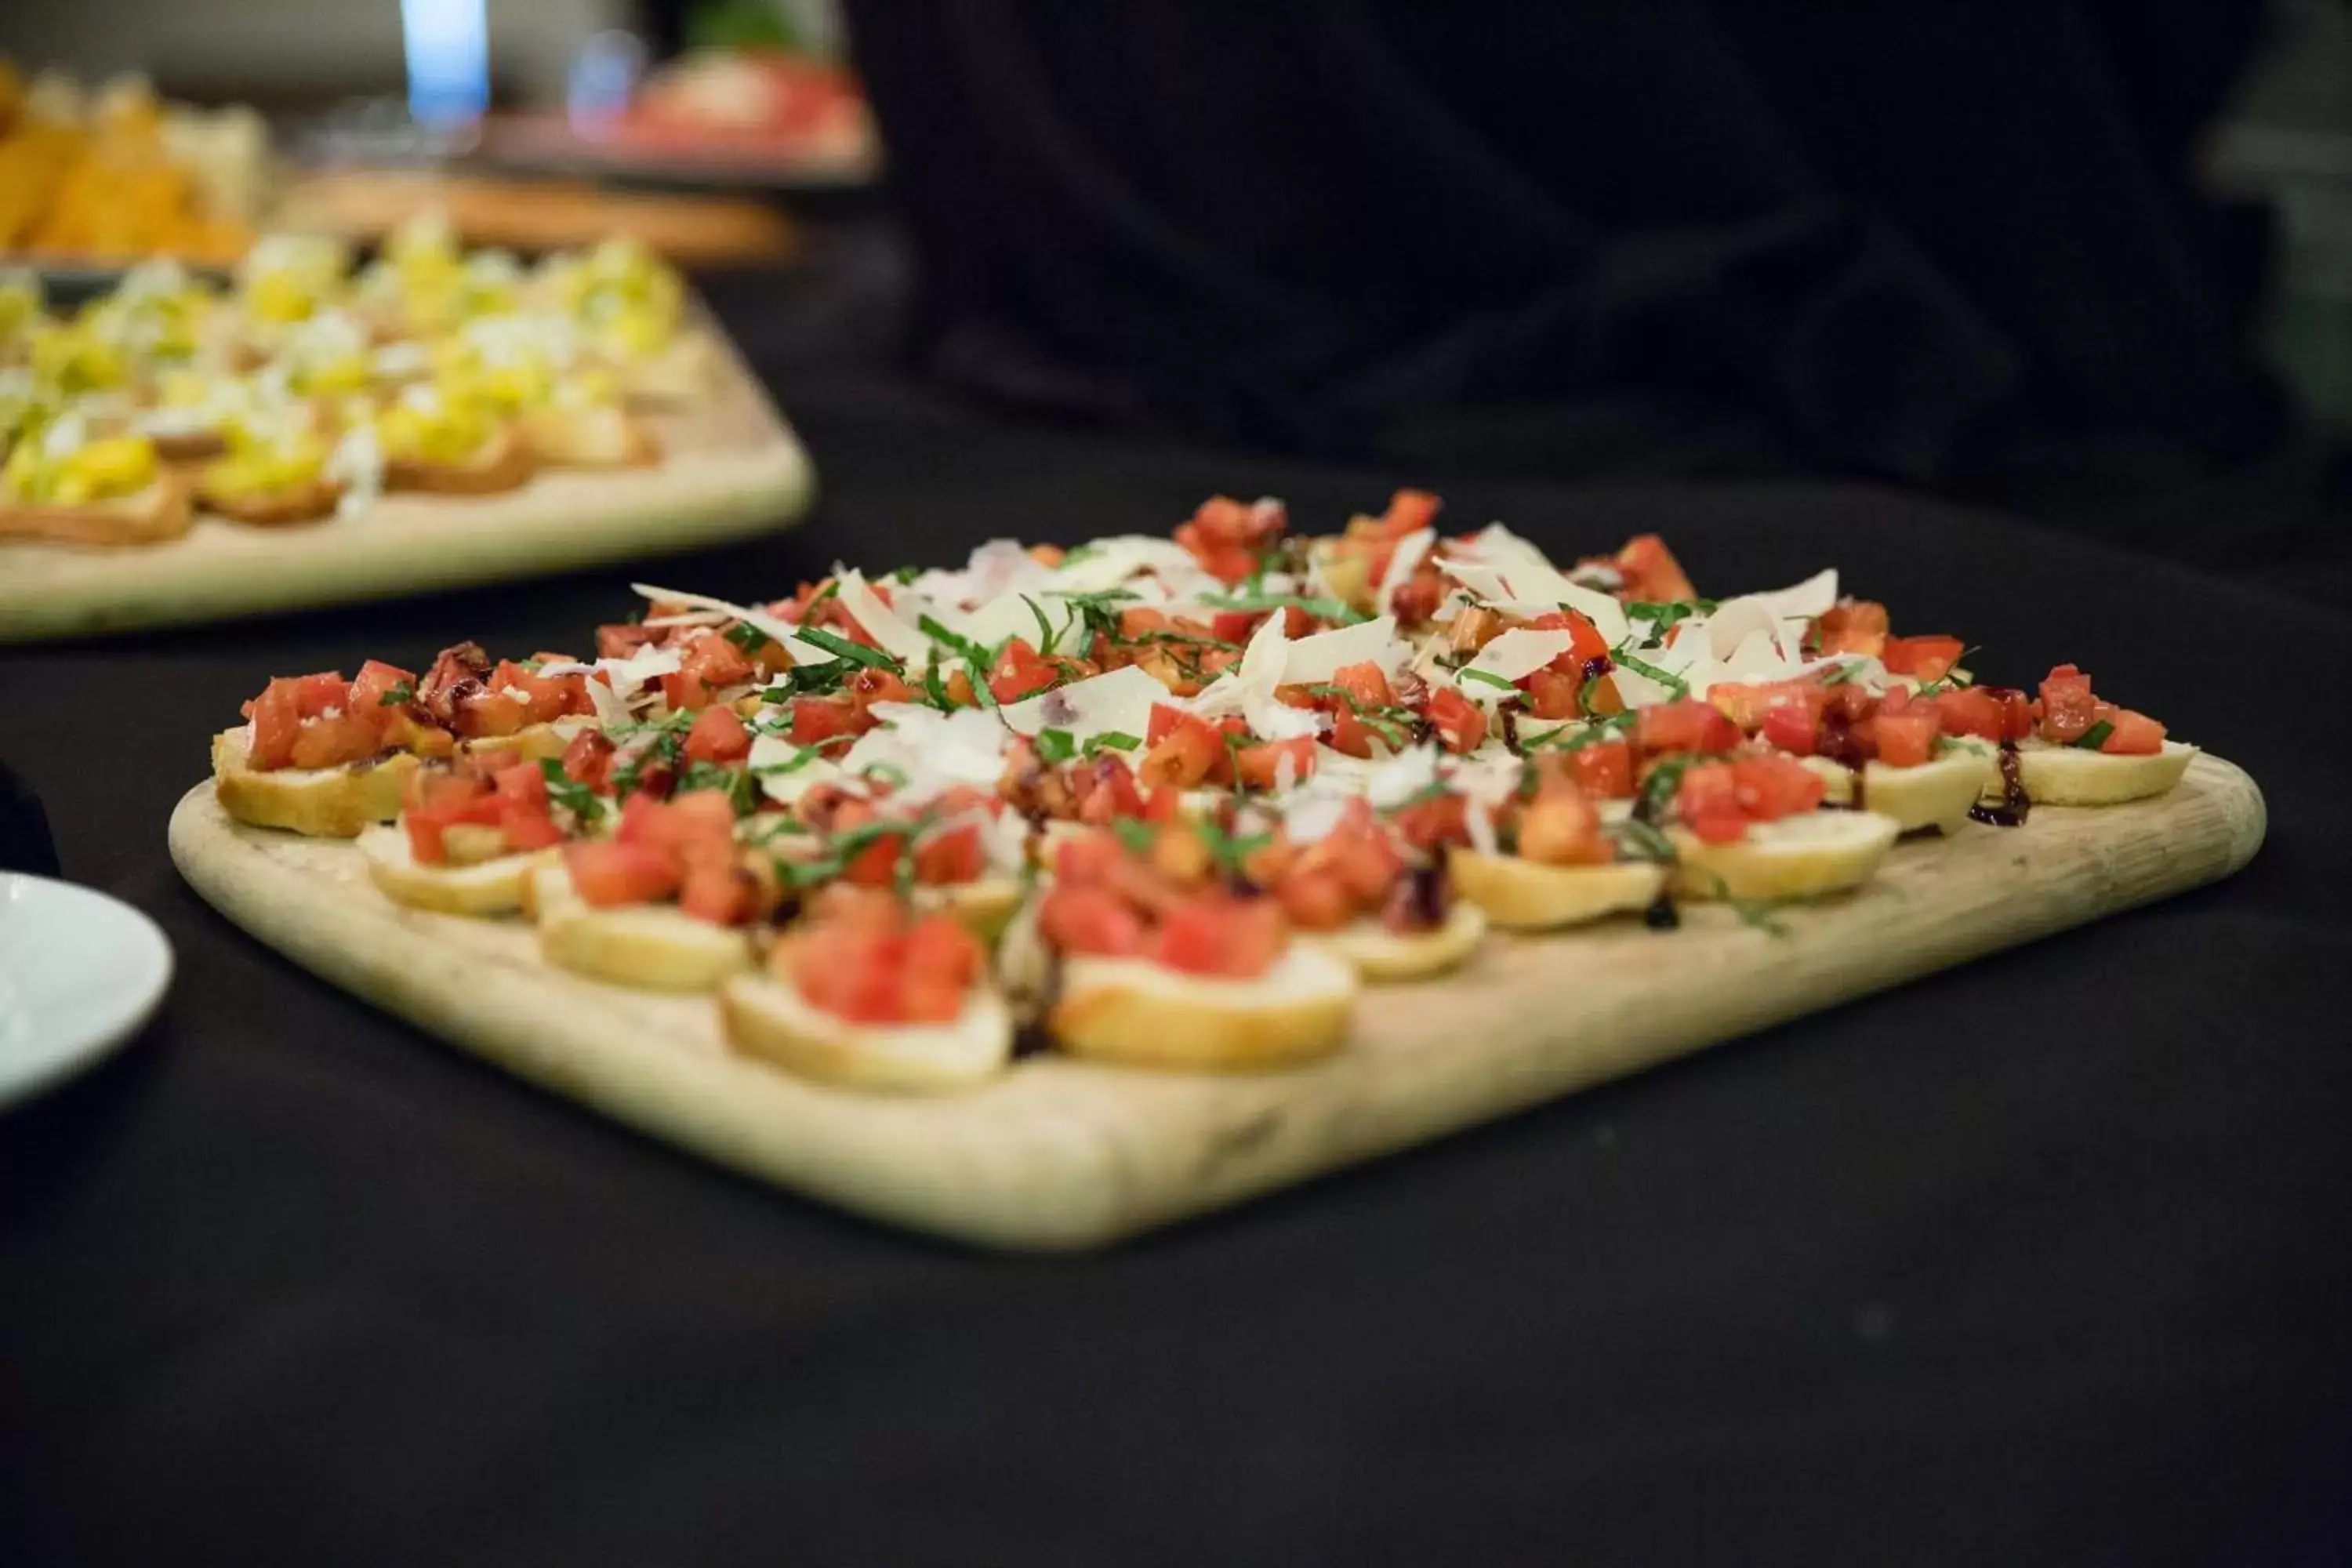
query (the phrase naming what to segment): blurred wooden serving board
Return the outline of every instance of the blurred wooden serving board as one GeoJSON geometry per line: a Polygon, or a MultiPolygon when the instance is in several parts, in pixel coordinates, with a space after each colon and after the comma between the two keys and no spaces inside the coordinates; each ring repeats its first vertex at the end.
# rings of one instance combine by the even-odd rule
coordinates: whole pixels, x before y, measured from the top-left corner
{"type": "Polygon", "coordinates": [[[720,331],[698,315],[695,326],[713,343],[708,388],[694,405],[645,416],[664,447],[660,463],[634,470],[541,472],[513,492],[477,497],[390,493],[359,515],[282,527],[255,527],[200,514],[186,536],[152,545],[86,547],[0,539],[0,644],[198,622],[560,572],[604,562],[672,552],[763,531],[798,519],[813,493],[813,473],[801,444],[720,331]]]}
{"type": "Polygon", "coordinates": [[[729,1053],[711,1001],[638,993],[575,977],[541,963],[530,926],[423,913],[379,896],[351,845],[233,824],[204,784],[184,798],[171,824],[171,850],[184,877],[226,917],[320,976],[527,1079],[745,1173],[882,1221],[990,1247],[1038,1251],[1092,1247],[1396,1151],[1923,974],[2221,879],[2251,859],[2265,831],[2263,798],[2242,769],[2205,755],[2168,796],[2111,808],[2038,808],[2021,828],[1983,827],[1900,844],[1875,881],[1853,895],[1773,912],[1776,935],[1718,906],[1688,906],[1681,930],[1658,933],[1630,919],[1557,937],[1493,937],[1466,968],[1441,981],[1366,991],[1349,1047],[1307,1068],[1244,1078],[1161,1075],[1045,1057],[1024,1059],[989,1088],[958,1098],[897,1100],[823,1088],[729,1053]]]}

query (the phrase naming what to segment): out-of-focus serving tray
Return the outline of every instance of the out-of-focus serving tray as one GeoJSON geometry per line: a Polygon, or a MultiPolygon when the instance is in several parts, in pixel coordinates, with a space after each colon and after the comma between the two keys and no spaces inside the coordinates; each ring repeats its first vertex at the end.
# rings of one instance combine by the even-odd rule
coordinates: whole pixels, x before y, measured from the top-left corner
{"type": "Polygon", "coordinates": [[[633,470],[541,472],[519,490],[487,497],[390,494],[361,515],[269,529],[200,516],[184,537],[149,546],[81,547],[0,539],[0,644],[218,619],[558,572],[612,560],[670,552],[756,533],[797,520],[813,494],[813,470],[797,439],[720,331],[698,313],[695,327],[713,343],[708,388],[691,407],[647,416],[665,453],[660,464],[633,470]]]}
{"type": "Polygon", "coordinates": [[[990,1088],[956,1099],[896,1100],[817,1087],[728,1052],[711,1003],[612,987],[546,967],[528,925],[430,914],[396,906],[374,891],[352,846],[233,824],[203,784],[184,798],[170,826],[173,857],[196,890],[235,922],[321,976],[539,1084],[748,1174],[879,1220],[995,1247],[1040,1250],[1091,1247],[1410,1146],[1912,978],[2223,878],[2251,859],[2264,835],[2264,805],[2251,778],[2230,763],[2203,755],[2167,797],[2110,808],[2038,808],[2021,828],[1983,827],[1901,844],[1874,883],[1854,894],[1773,914],[1778,935],[1718,907],[1689,906],[1682,930],[1661,934],[1631,919],[1561,936],[1490,939],[1468,967],[1440,981],[1366,992],[1349,1047],[1307,1068],[1245,1078],[1160,1075],[1046,1057],[1024,1060],[990,1088]]]}

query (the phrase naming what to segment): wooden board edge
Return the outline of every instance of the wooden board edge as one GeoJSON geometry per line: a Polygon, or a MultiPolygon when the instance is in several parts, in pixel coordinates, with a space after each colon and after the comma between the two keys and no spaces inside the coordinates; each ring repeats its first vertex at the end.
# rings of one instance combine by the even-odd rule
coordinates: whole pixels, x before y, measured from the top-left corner
{"type": "Polygon", "coordinates": [[[159,558],[137,563],[147,568],[69,586],[47,584],[19,595],[0,582],[0,646],[184,625],[255,614],[330,606],[593,566],[614,561],[666,554],[768,532],[797,521],[813,502],[815,478],[797,441],[761,455],[769,459],[733,483],[646,509],[565,517],[551,525],[487,528],[456,546],[425,552],[406,538],[352,538],[347,550],[272,562],[265,572],[247,557],[214,558],[193,564],[159,558]]]}
{"type": "MultiPolygon", "coordinates": [[[[173,812],[173,857],[192,886],[226,917],[305,967],[478,1056],[719,1163],[877,1220],[993,1249],[1055,1253],[1097,1247],[1333,1173],[1946,968],[2219,879],[2242,867],[2261,847],[2266,822],[2260,792],[2240,768],[2200,756],[2189,782],[2221,831],[2173,847],[2144,831],[2129,844],[2143,856],[2128,875],[2075,876],[2023,919],[1973,910],[1928,947],[1899,953],[1890,944],[1852,942],[1795,987],[1753,986],[1729,1009],[1699,986],[1617,1008],[1605,1051],[1486,1057],[1476,1073],[1438,1052],[1387,1066],[1391,1103],[1375,1104],[1361,1093],[1370,1069],[1352,1070],[1344,1056],[1316,1069],[1260,1079],[1160,1080],[1202,1132],[1181,1172],[1149,1168],[1076,1097],[1034,1096],[1024,1122],[1036,1142],[1026,1171],[1013,1173],[955,1137],[953,1101],[887,1102],[787,1081],[750,1094],[743,1063],[712,1062],[587,1030],[557,1043],[548,1037],[548,975],[517,968],[513,991],[461,1006],[444,983],[448,944],[426,931],[388,931],[382,910],[322,908],[302,873],[269,861],[199,785],[173,812]],[[1410,1089],[1402,1114],[1393,1103],[1399,1083],[1410,1089]]],[[[1800,912],[1865,930],[1887,913],[1857,904],[1800,912]]],[[[1465,1011],[1463,1037],[1477,1040],[1474,1009],[1465,1011]]],[[[557,986],[604,989],[558,976],[557,986]]]]}

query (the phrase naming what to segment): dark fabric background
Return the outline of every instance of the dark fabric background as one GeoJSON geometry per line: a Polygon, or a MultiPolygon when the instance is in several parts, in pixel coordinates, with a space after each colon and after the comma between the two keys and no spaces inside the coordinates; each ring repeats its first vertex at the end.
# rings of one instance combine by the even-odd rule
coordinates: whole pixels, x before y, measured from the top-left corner
{"type": "Polygon", "coordinates": [[[883,369],[895,276],[887,248],[791,284],[740,279],[717,299],[808,438],[825,497],[798,532],[662,564],[662,579],[726,593],[766,592],[850,559],[946,561],[992,532],[1064,537],[1168,526],[1210,489],[1279,493],[1318,524],[1426,480],[1465,523],[1496,516],[1570,552],[1662,528],[1705,587],[1790,581],[1831,561],[1913,623],[1965,631],[1992,677],[2028,679],[2062,656],[2255,773],[2273,813],[2266,849],[2232,882],[1861,1002],[1401,1158],[1097,1257],[1048,1262],[983,1258],[875,1229],[715,1173],[478,1065],[297,971],[207,911],[163,855],[167,811],[203,775],[205,737],[272,673],[426,656],[467,635],[514,648],[570,646],[628,603],[626,567],[413,602],[0,656],[0,748],[47,797],[68,874],[130,899],[164,924],[182,968],[159,1020],[121,1058],[0,1121],[0,1563],[2340,1563],[2352,1558],[2352,837],[2343,825],[2342,752],[2293,681],[2347,646],[2345,617],[1998,517],[1857,484],[1505,481],[1436,464],[1348,466],[1005,423],[883,369]],[[2276,670],[2206,657],[2214,630],[2259,631],[2276,670]]]}
{"type": "Polygon", "coordinates": [[[1884,6],[1676,0],[1626,5],[1527,5],[1517,0],[1317,0],[1250,5],[1145,0],[1100,6],[1037,0],[852,0],[854,36],[928,266],[919,352],[929,369],[1005,404],[1102,420],[1156,423],[1286,450],[1552,474],[1837,472],[1889,479],[2040,516],[2178,557],[2236,565],[2302,551],[2352,513],[2352,484],[2294,420],[2247,349],[2270,251],[2265,215],[2200,196],[2190,180],[2194,136],[2215,114],[2255,37],[2261,6],[2231,0],[2157,7],[2114,0],[1920,0],[1884,6]]]}

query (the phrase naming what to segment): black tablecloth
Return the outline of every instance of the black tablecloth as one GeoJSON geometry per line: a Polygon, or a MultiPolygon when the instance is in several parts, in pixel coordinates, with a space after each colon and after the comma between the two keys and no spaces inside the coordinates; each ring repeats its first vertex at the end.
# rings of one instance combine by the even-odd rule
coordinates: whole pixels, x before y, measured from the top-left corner
{"type": "Polygon", "coordinates": [[[176,943],[181,973],[156,1025],[121,1059],[0,1121],[0,1561],[319,1563],[2341,1562],[2352,1557],[2352,837],[2342,822],[2344,617],[1999,519],[1858,486],[1550,485],[1326,467],[997,423],[880,369],[878,304],[745,282],[720,296],[815,453],[825,495],[800,531],[694,558],[412,602],[0,656],[0,748],[46,796],[68,873],[149,910],[176,943]],[[1496,517],[1565,550],[1664,530],[1704,587],[1790,582],[1830,562],[1913,626],[1964,632],[1993,676],[2030,679],[2060,657],[2255,773],[2273,814],[2266,849],[2231,882],[1867,1000],[1465,1136],[1097,1257],[1052,1262],[987,1258],[879,1230],[717,1173],[482,1067],[296,970],[215,916],[178,881],[163,847],[169,808],[204,773],[205,741],[268,676],[389,657],[412,665],[463,636],[514,649],[572,646],[625,605],[631,575],[732,594],[778,591],[833,562],[946,561],[983,537],[1163,529],[1208,491],[1276,492],[1327,526],[1406,480],[1437,484],[1463,524],[1496,517]]]}

